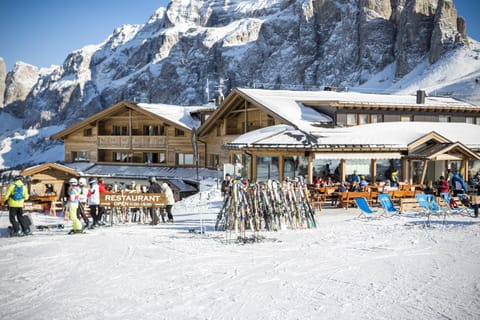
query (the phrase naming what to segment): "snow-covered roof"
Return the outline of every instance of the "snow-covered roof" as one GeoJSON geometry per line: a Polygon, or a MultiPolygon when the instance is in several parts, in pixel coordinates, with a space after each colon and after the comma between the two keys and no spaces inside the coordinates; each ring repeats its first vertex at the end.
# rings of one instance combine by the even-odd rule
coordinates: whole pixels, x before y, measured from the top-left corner
{"type": "Polygon", "coordinates": [[[307,134],[289,125],[280,124],[280,125],[270,126],[249,132],[239,136],[231,142],[227,144],[230,147],[243,147],[247,146],[252,147],[264,147],[273,146],[289,148],[301,147],[301,149],[310,145],[310,136],[307,134]]]}
{"type": "MultiPolygon", "coordinates": [[[[335,102],[339,104],[354,104],[377,105],[388,105],[397,106],[402,105],[409,106],[413,106],[417,105],[416,99],[416,95],[377,94],[353,92],[319,91],[300,91],[278,90],[248,89],[238,88],[238,90],[267,106],[290,106],[294,103],[302,102],[335,102]]],[[[446,97],[437,97],[425,96],[425,102],[420,106],[441,107],[476,108],[480,109],[480,106],[476,106],[469,103],[446,97]]]]}
{"type": "Polygon", "coordinates": [[[432,132],[436,133],[453,142],[459,142],[469,148],[480,149],[480,142],[478,138],[480,134],[480,125],[461,123],[419,122],[384,122],[356,126],[345,128],[316,128],[316,131],[302,132],[289,125],[278,125],[252,131],[238,137],[225,146],[230,147],[264,147],[274,145],[285,147],[301,147],[328,148],[340,146],[373,147],[405,149],[412,142],[432,132]]]}
{"type": "MultiPolygon", "coordinates": [[[[146,178],[153,176],[160,178],[195,179],[196,175],[196,168],[165,167],[149,166],[113,165],[109,165],[86,163],[79,163],[75,162],[65,164],[65,166],[70,167],[78,171],[80,174],[88,176],[116,177],[129,178],[146,178]]],[[[204,168],[199,168],[199,177],[216,177],[217,173],[215,170],[204,168]]]]}
{"type": "Polygon", "coordinates": [[[303,93],[307,93],[309,92],[273,90],[247,89],[238,88],[236,89],[249,97],[297,127],[308,131],[312,130],[315,123],[332,123],[332,118],[328,116],[302,104],[301,101],[305,99],[303,93]]]}
{"type": "Polygon", "coordinates": [[[476,125],[464,123],[421,122],[382,122],[342,128],[318,129],[310,133],[317,138],[317,145],[367,145],[372,146],[376,145],[402,148],[406,148],[410,143],[426,135],[431,132],[435,132],[453,142],[459,142],[470,148],[480,148],[480,142],[478,138],[480,135],[480,125],[476,125]]]}
{"type": "Polygon", "coordinates": [[[191,113],[199,110],[206,109],[205,107],[195,106],[183,106],[162,104],[158,104],[138,103],[137,106],[149,112],[164,118],[179,125],[190,129],[194,128],[198,128],[200,125],[200,121],[192,117],[191,113]]]}

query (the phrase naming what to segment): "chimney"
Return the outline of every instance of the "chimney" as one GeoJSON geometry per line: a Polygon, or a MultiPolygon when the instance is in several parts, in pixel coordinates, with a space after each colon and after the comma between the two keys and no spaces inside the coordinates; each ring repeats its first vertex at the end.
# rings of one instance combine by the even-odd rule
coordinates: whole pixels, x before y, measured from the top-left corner
{"type": "Polygon", "coordinates": [[[417,90],[416,99],[416,103],[419,104],[425,104],[425,100],[426,94],[424,90],[417,90]]]}

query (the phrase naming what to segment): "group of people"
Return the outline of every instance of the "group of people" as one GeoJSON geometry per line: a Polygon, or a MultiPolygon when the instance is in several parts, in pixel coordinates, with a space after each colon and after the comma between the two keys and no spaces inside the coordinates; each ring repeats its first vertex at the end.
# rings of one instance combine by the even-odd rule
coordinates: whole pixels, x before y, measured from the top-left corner
{"type": "Polygon", "coordinates": [[[88,185],[86,178],[82,177],[80,178],[71,178],[69,181],[69,185],[67,195],[67,201],[65,210],[72,222],[72,229],[69,233],[77,233],[82,232],[87,228],[93,229],[103,224],[102,217],[105,211],[104,207],[100,207],[100,193],[111,193],[110,191],[106,190],[103,178],[96,179],[94,178],[89,178],[88,185]],[[90,215],[92,218],[92,224],[86,214],[85,209],[87,205],[90,209],[90,215]],[[80,215],[84,222],[83,226],[79,219],[80,215]]]}
{"type": "MultiPolygon", "coordinates": [[[[69,233],[81,233],[87,228],[92,229],[105,224],[104,219],[106,209],[100,206],[100,195],[113,193],[105,186],[103,177],[98,179],[92,177],[87,180],[83,177],[77,178],[71,178],[68,182],[68,187],[66,196],[65,211],[72,223],[72,229],[69,233]],[[87,206],[90,210],[91,222],[86,213],[87,206]],[[80,217],[84,223],[81,222],[80,217]]],[[[12,184],[8,187],[3,200],[8,205],[9,211],[9,218],[11,225],[11,235],[16,236],[30,235],[30,231],[31,222],[28,216],[24,215],[24,202],[29,199],[28,189],[22,176],[17,176],[12,184]]],[[[173,217],[172,210],[175,200],[172,189],[166,182],[159,184],[154,176],[148,179],[150,184],[147,193],[164,193],[166,196],[166,205],[165,210],[168,221],[166,221],[163,209],[160,213],[162,221],[173,223],[173,217]]],[[[151,225],[156,225],[159,221],[159,217],[155,208],[150,208],[151,225]]]]}

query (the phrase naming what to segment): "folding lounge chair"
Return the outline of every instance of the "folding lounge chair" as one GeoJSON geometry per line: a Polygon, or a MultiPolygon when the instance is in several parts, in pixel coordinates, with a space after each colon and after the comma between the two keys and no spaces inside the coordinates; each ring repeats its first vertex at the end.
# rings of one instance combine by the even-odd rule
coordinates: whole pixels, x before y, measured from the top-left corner
{"type": "MultiPolygon", "coordinates": [[[[450,213],[452,213],[456,212],[460,214],[464,213],[470,216],[474,213],[474,212],[473,208],[469,208],[464,205],[461,202],[460,204],[455,201],[452,197],[450,193],[442,193],[441,195],[446,203],[449,209],[450,213]]],[[[459,194],[458,196],[460,197],[463,195],[459,194]]]]}
{"type": "Polygon", "coordinates": [[[387,193],[385,194],[381,193],[379,194],[378,195],[378,199],[384,211],[385,215],[389,215],[392,216],[399,213],[401,211],[400,210],[395,208],[391,199],[390,195],[387,193]]]}
{"type": "Polygon", "coordinates": [[[361,197],[357,198],[354,198],[354,201],[357,206],[360,210],[361,212],[358,218],[363,217],[369,218],[370,217],[374,217],[377,212],[377,210],[372,210],[369,205],[366,199],[367,198],[361,197]]]}
{"type": "Polygon", "coordinates": [[[430,194],[416,194],[415,196],[417,200],[417,201],[424,211],[427,217],[427,224],[431,223],[430,222],[430,215],[434,214],[435,215],[443,215],[443,223],[446,223],[445,222],[447,211],[439,207],[436,201],[434,196],[430,194]]]}

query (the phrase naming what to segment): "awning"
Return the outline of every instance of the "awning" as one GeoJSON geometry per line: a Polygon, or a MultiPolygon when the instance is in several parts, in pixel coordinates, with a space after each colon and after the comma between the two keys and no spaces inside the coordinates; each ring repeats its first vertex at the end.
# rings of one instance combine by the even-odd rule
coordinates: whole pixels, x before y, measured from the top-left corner
{"type": "Polygon", "coordinates": [[[323,153],[314,153],[314,159],[372,159],[401,159],[402,157],[401,153],[397,152],[375,153],[347,152],[327,152],[323,153]]]}

